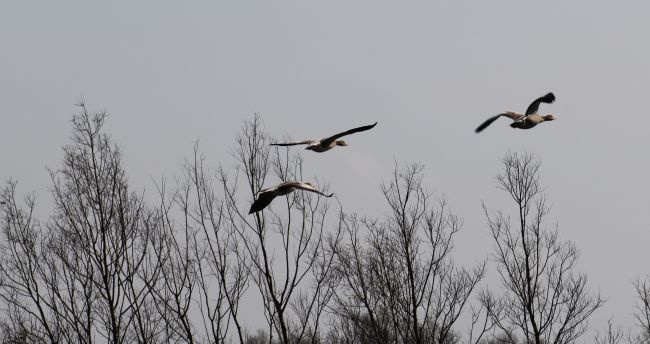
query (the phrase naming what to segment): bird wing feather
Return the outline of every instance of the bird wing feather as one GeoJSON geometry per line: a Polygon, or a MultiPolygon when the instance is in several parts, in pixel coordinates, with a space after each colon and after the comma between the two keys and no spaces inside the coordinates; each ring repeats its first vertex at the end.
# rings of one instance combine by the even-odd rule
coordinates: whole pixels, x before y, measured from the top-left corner
{"type": "Polygon", "coordinates": [[[501,116],[507,117],[515,121],[522,119],[525,116],[515,112],[508,111],[506,112],[498,115],[501,116]]]}
{"type": "Polygon", "coordinates": [[[502,116],[507,117],[515,121],[524,117],[523,115],[512,112],[506,112],[491,117],[489,118],[478,127],[475,129],[475,133],[479,133],[489,126],[492,123],[502,116]]]}
{"type": "Polygon", "coordinates": [[[295,188],[299,189],[316,193],[326,197],[331,197],[335,194],[332,193],[328,195],[320,191],[311,185],[306,183],[296,182],[291,185],[295,188]]]}
{"type": "Polygon", "coordinates": [[[288,181],[284,182],[273,188],[262,190],[258,195],[257,199],[253,203],[249,211],[249,214],[257,212],[263,209],[268,206],[277,195],[281,194],[283,195],[288,193],[292,191],[286,189],[299,189],[316,193],[326,197],[331,197],[335,194],[326,194],[320,191],[308,183],[304,183],[295,181],[288,181]]]}
{"type": "Polygon", "coordinates": [[[305,141],[286,143],[273,143],[269,145],[274,146],[289,146],[307,144],[311,144],[317,141],[313,140],[303,140],[305,141]]]}
{"type": "Polygon", "coordinates": [[[253,202],[249,211],[249,214],[260,211],[261,210],[268,206],[276,196],[275,192],[271,191],[263,191],[258,194],[258,198],[253,202]]]}
{"type": "Polygon", "coordinates": [[[541,102],[548,103],[552,103],[555,101],[555,97],[553,93],[551,92],[550,92],[545,95],[536,99],[530,104],[525,113],[525,115],[529,115],[537,113],[538,109],[541,102]]]}
{"type": "Polygon", "coordinates": [[[376,126],[378,122],[376,122],[373,124],[359,127],[355,128],[342,132],[321,140],[321,145],[324,146],[329,146],[329,144],[339,138],[348,135],[355,133],[364,131],[369,130],[376,126]]]}

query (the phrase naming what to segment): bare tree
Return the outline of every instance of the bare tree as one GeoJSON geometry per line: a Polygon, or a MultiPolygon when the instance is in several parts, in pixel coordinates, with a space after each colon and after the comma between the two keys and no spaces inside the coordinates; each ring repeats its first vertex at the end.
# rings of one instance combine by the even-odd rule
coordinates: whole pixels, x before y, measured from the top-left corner
{"type": "MultiPolygon", "coordinates": [[[[503,313],[503,303],[498,300],[490,290],[484,289],[479,292],[478,299],[478,304],[471,305],[471,313],[470,323],[467,331],[468,337],[466,343],[473,344],[485,343],[489,334],[494,334],[497,323],[503,313]]],[[[493,339],[498,341],[499,337],[495,337],[493,339]]]]}
{"type": "Polygon", "coordinates": [[[10,184],[3,194],[10,206],[4,208],[3,228],[6,242],[2,248],[3,300],[9,309],[14,309],[25,318],[24,328],[31,341],[90,343],[98,340],[113,343],[137,342],[142,343],[156,342],[158,337],[155,313],[151,309],[150,295],[137,273],[146,259],[156,221],[154,214],[143,205],[142,196],[130,192],[121,161],[121,152],[102,130],[106,114],[102,112],[91,114],[81,102],[81,112],[73,116],[72,144],[63,147],[64,155],[62,167],[51,171],[54,212],[43,231],[39,222],[33,219],[34,197],[27,197],[26,209],[19,208],[15,201],[15,184],[10,184]]]}
{"type": "Polygon", "coordinates": [[[157,184],[161,202],[157,210],[146,207],[142,195],[130,192],[121,161],[121,152],[103,130],[106,113],[89,113],[81,102],[81,112],[73,117],[72,143],[64,147],[63,167],[51,171],[54,212],[44,227],[34,216],[35,196],[29,195],[22,207],[16,199],[16,182],[10,181],[0,194],[0,210],[4,240],[0,248],[0,301],[4,309],[0,324],[2,338],[40,343],[91,343],[97,341],[116,343],[224,342],[234,338],[245,341],[245,334],[238,315],[239,303],[252,279],[261,294],[269,324],[269,342],[275,335],[280,343],[316,342],[320,337],[320,319],[334,289],[330,272],[334,255],[328,248],[339,239],[339,217],[334,222],[332,235],[327,235],[326,222],[329,205],[316,195],[298,192],[278,200],[266,210],[251,216],[245,215],[250,199],[240,202],[242,195],[254,196],[262,188],[267,174],[273,173],[279,180],[302,179],[302,158],[289,155],[288,149],[271,151],[259,117],[245,124],[235,155],[238,161],[237,174],[232,180],[222,168],[210,175],[195,147],[194,158],[186,163],[175,188],[168,193],[165,181],[157,184]],[[237,191],[238,172],[246,176],[247,192],[237,191]],[[285,204],[286,214],[278,212],[285,204]]]}
{"type": "Polygon", "coordinates": [[[42,266],[45,259],[46,246],[43,238],[45,234],[38,220],[34,217],[35,203],[35,198],[33,194],[26,196],[23,207],[18,201],[16,194],[16,181],[10,180],[0,195],[2,201],[1,214],[3,241],[0,247],[0,297],[3,311],[2,326],[3,338],[8,341],[20,338],[28,342],[41,343],[52,343],[59,342],[61,337],[60,330],[52,319],[53,313],[46,298],[48,294],[41,283],[47,271],[42,266]]]}
{"type": "Polygon", "coordinates": [[[400,171],[396,165],[391,181],[381,186],[381,190],[389,207],[390,215],[382,221],[371,219],[359,219],[355,216],[346,216],[344,223],[345,240],[336,247],[337,259],[336,271],[341,281],[335,295],[335,303],[332,308],[333,316],[338,319],[334,329],[340,333],[339,342],[385,343],[455,343],[458,339],[454,326],[465,307],[473,291],[485,273],[485,262],[470,270],[455,267],[450,257],[453,237],[461,228],[461,220],[449,211],[446,203],[442,201],[432,206],[431,196],[422,183],[422,167],[414,164],[400,171]]]}
{"type": "Polygon", "coordinates": [[[156,309],[165,330],[164,342],[196,343],[199,339],[195,325],[192,318],[193,301],[195,297],[198,282],[197,263],[194,259],[194,255],[187,243],[191,241],[196,232],[181,216],[180,226],[174,220],[173,210],[176,200],[175,194],[168,200],[164,181],[159,187],[159,192],[161,200],[158,213],[160,217],[158,234],[154,238],[151,257],[149,262],[151,266],[159,266],[159,269],[146,269],[141,272],[147,282],[147,287],[154,297],[156,309]]]}
{"type": "MultiPolygon", "coordinates": [[[[506,334],[518,334],[525,339],[525,343],[546,344],[572,343],[586,332],[588,317],[605,302],[599,295],[592,295],[587,288],[587,277],[574,271],[580,252],[573,243],[561,241],[558,236],[557,225],[550,230],[546,225],[546,219],[550,210],[539,182],[539,174],[540,162],[530,154],[509,153],[503,158],[504,172],[497,176],[497,185],[511,197],[516,206],[515,224],[511,224],[509,216],[502,212],[491,213],[484,204],[484,208],[489,228],[495,244],[494,256],[504,289],[503,313],[494,316],[498,327],[506,334]]],[[[514,336],[510,341],[515,342],[514,336]]]]}
{"type": "Polygon", "coordinates": [[[234,230],[238,234],[240,260],[246,264],[248,274],[262,296],[264,309],[268,322],[269,343],[276,336],[280,343],[314,342],[319,335],[319,320],[332,294],[333,288],[330,277],[331,268],[334,255],[328,250],[328,243],[339,241],[340,226],[335,221],[330,232],[327,227],[329,205],[322,198],[311,193],[295,192],[278,198],[263,211],[247,216],[248,208],[258,192],[265,187],[268,181],[275,183],[290,180],[302,180],[302,157],[289,154],[289,149],[269,149],[270,141],[262,126],[261,118],[257,114],[252,121],[245,123],[233,154],[237,161],[236,174],[233,178],[222,169],[220,176],[225,195],[224,204],[224,220],[229,230],[234,230]],[[243,192],[239,191],[238,178],[240,174],[245,179],[243,192]],[[277,177],[271,181],[270,175],[277,177]]]}
{"type": "MultiPolygon", "coordinates": [[[[238,315],[239,303],[248,286],[249,276],[246,268],[248,264],[246,257],[239,255],[242,249],[236,231],[224,223],[224,201],[218,198],[216,190],[220,184],[207,174],[203,163],[204,159],[195,148],[194,160],[185,164],[185,176],[194,194],[193,208],[188,208],[188,197],[181,198],[184,209],[194,209],[189,217],[199,229],[199,235],[193,237],[189,244],[193,251],[198,265],[200,298],[200,311],[204,318],[203,324],[210,324],[205,328],[212,342],[223,342],[227,337],[228,330],[231,324],[235,328],[238,340],[243,342],[243,330],[238,315]]],[[[183,195],[190,195],[188,191],[183,195]]]]}
{"type": "Polygon", "coordinates": [[[616,326],[612,318],[609,318],[608,323],[607,330],[603,333],[597,333],[594,339],[596,344],[618,344],[622,343],[625,337],[624,332],[621,326],[616,326]]]}
{"type": "Polygon", "coordinates": [[[637,344],[646,344],[650,343],[650,276],[644,279],[638,278],[634,283],[635,290],[637,294],[638,300],[634,314],[633,314],[636,321],[636,326],[637,330],[631,327],[624,331],[623,327],[619,325],[615,325],[613,319],[610,318],[606,331],[602,333],[598,332],[594,339],[597,344],[618,344],[622,343],[637,344]]]}
{"type": "Polygon", "coordinates": [[[198,145],[195,145],[193,159],[184,163],[182,176],[177,180],[177,187],[168,198],[164,180],[159,184],[160,206],[162,235],[158,236],[159,244],[154,246],[155,260],[161,262],[161,273],[151,280],[149,287],[156,296],[159,313],[169,331],[168,337],[170,341],[180,341],[190,343],[200,342],[207,340],[212,343],[221,343],[226,341],[232,325],[240,342],[244,342],[244,336],[238,315],[239,302],[248,284],[248,274],[244,258],[239,256],[238,238],[233,230],[224,224],[224,206],[215,187],[220,185],[219,180],[211,176],[204,165],[204,157],[198,153],[198,145]]]}
{"type": "Polygon", "coordinates": [[[637,324],[640,330],[638,334],[631,336],[630,342],[634,341],[638,343],[645,344],[650,343],[650,275],[644,279],[639,279],[635,281],[634,286],[638,296],[639,302],[636,306],[636,310],[634,314],[637,324]]]}

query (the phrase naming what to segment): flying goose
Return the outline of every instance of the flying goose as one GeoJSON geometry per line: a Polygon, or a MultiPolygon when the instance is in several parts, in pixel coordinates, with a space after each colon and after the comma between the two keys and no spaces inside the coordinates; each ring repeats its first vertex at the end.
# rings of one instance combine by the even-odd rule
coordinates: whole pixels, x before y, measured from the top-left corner
{"type": "Polygon", "coordinates": [[[355,133],[365,131],[371,129],[378,124],[375,122],[374,124],[355,128],[334,135],[327,138],[323,138],[319,140],[307,140],[299,142],[287,143],[274,143],[270,145],[275,146],[288,146],[305,144],[309,145],[304,149],[310,150],[321,153],[329,150],[336,146],[347,146],[346,142],[342,140],[337,140],[338,138],[355,133]]]}
{"type": "Polygon", "coordinates": [[[556,99],[553,93],[551,91],[545,95],[534,100],[527,109],[525,115],[510,111],[493,116],[487,120],[474,130],[479,133],[500,117],[503,116],[507,117],[515,121],[509,125],[513,128],[529,129],[545,121],[551,121],[557,118],[553,115],[541,115],[537,114],[540,103],[553,103],[556,99]]]}
{"type": "Polygon", "coordinates": [[[258,194],[258,196],[251,206],[249,214],[257,212],[263,209],[269,205],[275,197],[285,195],[290,193],[297,189],[299,189],[316,193],[326,197],[333,197],[333,193],[328,195],[315,188],[310,182],[287,181],[289,182],[284,182],[274,187],[261,190],[258,194]]]}

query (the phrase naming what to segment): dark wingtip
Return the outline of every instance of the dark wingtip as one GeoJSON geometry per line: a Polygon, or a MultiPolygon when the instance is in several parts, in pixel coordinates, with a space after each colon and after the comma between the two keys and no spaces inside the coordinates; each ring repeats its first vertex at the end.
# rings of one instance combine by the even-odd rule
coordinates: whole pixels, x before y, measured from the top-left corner
{"type": "Polygon", "coordinates": [[[480,133],[492,123],[493,121],[492,119],[488,119],[487,121],[483,123],[474,130],[475,133],[478,134],[480,133]]]}
{"type": "Polygon", "coordinates": [[[501,116],[504,114],[499,114],[489,118],[480,125],[475,129],[475,133],[479,133],[489,126],[489,125],[495,121],[501,116]]]}
{"type": "Polygon", "coordinates": [[[551,92],[550,92],[545,95],[545,100],[549,103],[553,103],[556,99],[555,95],[551,92]]]}
{"type": "Polygon", "coordinates": [[[329,194],[331,195],[326,195],[327,198],[328,196],[328,198],[333,196],[335,194],[333,193],[329,194]]]}

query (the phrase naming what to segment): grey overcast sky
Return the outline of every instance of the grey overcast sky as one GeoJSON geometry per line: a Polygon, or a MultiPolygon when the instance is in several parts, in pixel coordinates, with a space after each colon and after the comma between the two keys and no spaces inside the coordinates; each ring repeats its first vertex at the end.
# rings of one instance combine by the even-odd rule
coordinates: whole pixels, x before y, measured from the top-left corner
{"type": "Polygon", "coordinates": [[[501,170],[500,158],[508,151],[535,153],[542,161],[541,176],[563,239],[572,240],[582,251],[579,269],[589,275],[591,289],[598,290],[609,300],[590,322],[598,328],[612,315],[622,324],[632,324],[633,279],[650,273],[650,159],[648,101],[650,94],[650,1],[626,1],[376,1],[5,1],[0,2],[0,179],[17,178],[20,192],[36,191],[44,215],[49,210],[47,167],[57,167],[70,133],[70,118],[82,93],[89,108],[110,112],[107,128],[122,148],[131,186],[153,192],[152,178],[173,175],[198,139],[212,166],[233,164],[229,153],[242,122],[260,112],[271,135],[304,139],[325,136],[353,126],[380,122],[372,131],[349,137],[350,146],[323,154],[304,154],[306,174],[329,184],[346,210],[375,216],[385,211],[377,184],[389,177],[394,161],[424,163],[426,184],[445,198],[465,222],[454,247],[457,260],[465,266],[484,258],[492,247],[481,206],[482,199],[491,207],[509,210],[513,206],[495,186],[494,176],[501,170]],[[550,91],[558,97],[554,105],[543,104],[539,112],[556,114],[558,120],[528,131],[510,129],[502,118],[478,136],[472,130],[486,118],[503,110],[524,111],[533,99],[550,91]]]}

